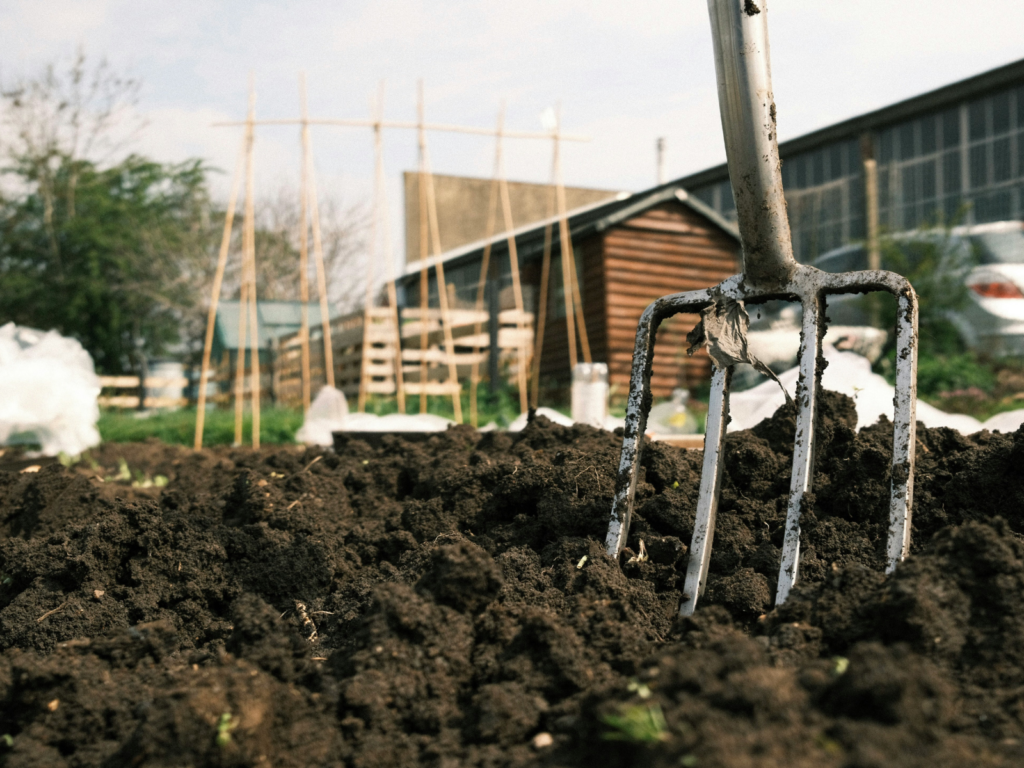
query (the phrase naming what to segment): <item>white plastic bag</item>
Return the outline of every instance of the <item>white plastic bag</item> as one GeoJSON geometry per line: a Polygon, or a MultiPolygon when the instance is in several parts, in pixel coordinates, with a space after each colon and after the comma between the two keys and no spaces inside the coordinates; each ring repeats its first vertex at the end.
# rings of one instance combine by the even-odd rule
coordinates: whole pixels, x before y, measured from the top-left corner
{"type": "Polygon", "coordinates": [[[91,357],[78,341],[64,337],[55,331],[44,332],[8,323],[0,328],[0,444],[7,444],[13,438],[20,442],[38,442],[46,455],[66,454],[77,455],[101,441],[96,425],[100,415],[97,400],[101,387],[91,357]]]}
{"type": "Polygon", "coordinates": [[[336,388],[324,386],[317,394],[305,416],[304,423],[296,434],[296,441],[309,445],[332,446],[333,442],[332,432],[343,429],[348,410],[347,402],[344,394],[336,388]]]}

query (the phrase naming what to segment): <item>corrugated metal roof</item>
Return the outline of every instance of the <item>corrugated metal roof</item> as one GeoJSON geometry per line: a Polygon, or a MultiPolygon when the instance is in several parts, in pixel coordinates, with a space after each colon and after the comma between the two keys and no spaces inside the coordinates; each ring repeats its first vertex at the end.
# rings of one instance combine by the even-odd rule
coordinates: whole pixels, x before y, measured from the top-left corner
{"type": "MultiPolygon", "coordinates": [[[[300,330],[301,326],[301,302],[293,301],[257,301],[257,340],[260,347],[266,347],[270,340],[279,338],[300,330]]],[[[218,303],[216,322],[216,338],[221,349],[234,350],[238,349],[239,331],[239,300],[223,300],[218,303]]],[[[308,303],[308,322],[311,328],[321,324],[320,303],[308,303]]]]}
{"type": "MultiPolygon", "coordinates": [[[[1022,59],[867,113],[848,119],[780,143],[779,150],[783,159],[840,140],[858,139],[865,132],[878,130],[898,122],[955,105],[966,99],[976,98],[1006,86],[1024,82],[1024,59],[1022,59]]],[[[691,188],[698,188],[710,183],[725,181],[730,177],[725,163],[683,177],[677,181],[691,188]]]]}

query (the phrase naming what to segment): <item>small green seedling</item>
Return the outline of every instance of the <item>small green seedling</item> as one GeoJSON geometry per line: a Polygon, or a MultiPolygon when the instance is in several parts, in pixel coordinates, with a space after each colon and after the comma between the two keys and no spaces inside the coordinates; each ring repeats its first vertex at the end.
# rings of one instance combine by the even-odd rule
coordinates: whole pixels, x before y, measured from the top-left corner
{"type": "Polygon", "coordinates": [[[837,677],[841,676],[849,669],[849,661],[847,658],[840,656],[835,656],[832,660],[833,667],[832,668],[832,673],[837,677]]]}
{"type": "Polygon", "coordinates": [[[672,485],[672,489],[678,489],[680,486],[679,480],[675,480],[672,485]]]}
{"type": "Polygon", "coordinates": [[[668,740],[669,736],[666,722],[660,706],[655,704],[622,705],[619,715],[604,715],[601,722],[615,729],[602,734],[602,738],[606,740],[627,741],[633,743],[651,743],[668,740]]]}
{"type": "Polygon", "coordinates": [[[628,685],[628,691],[635,693],[642,699],[648,699],[651,695],[651,689],[647,684],[633,678],[628,685]]]}
{"type": "Polygon", "coordinates": [[[692,754],[688,754],[681,757],[678,764],[684,768],[696,768],[699,764],[698,758],[692,754]]]}
{"type": "Polygon", "coordinates": [[[148,475],[143,475],[140,473],[132,483],[132,487],[137,488],[147,488],[154,487],[161,488],[166,486],[169,482],[167,477],[162,475],[157,475],[151,479],[148,475]]]}
{"type": "Polygon", "coordinates": [[[0,734],[0,739],[6,747],[11,748],[13,747],[14,741],[13,737],[10,734],[6,733],[1,735],[0,734]]]}
{"type": "Polygon", "coordinates": [[[584,566],[588,559],[588,555],[584,555],[578,562],[576,566],[577,570],[582,570],[584,566]]]}
{"type": "Polygon", "coordinates": [[[225,747],[232,742],[231,731],[237,727],[238,723],[237,719],[233,718],[230,711],[222,713],[217,724],[216,744],[220,747],[225,747]]]}

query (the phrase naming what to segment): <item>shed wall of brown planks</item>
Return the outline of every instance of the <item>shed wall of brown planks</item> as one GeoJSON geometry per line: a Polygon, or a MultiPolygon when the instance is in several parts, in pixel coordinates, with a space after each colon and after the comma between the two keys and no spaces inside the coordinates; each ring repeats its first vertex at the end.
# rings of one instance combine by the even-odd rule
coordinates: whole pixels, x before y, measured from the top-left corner
{"type": "MultiPolygon", "coordinates": [[[[628,393],[635,333],[641,313],[651,302],[667,294],[705,288],[716,284],[739,271],[738,245],[734,239],[681,203],[667,202],[573,245],[582,256],[581,285],[587,328],[595,361],[607,361],[614,399],[622,400],[628,393]]],[[[698,319],[687,314],[666,322],[659,331],[652,377],[653,397],[666,398],[676,386],[694,385],[710,376],[710,361],[704,352],[690,358],[686,356],[686,334],[698,319]]],[[[543,380],[568,383],[565,317],[550,319],[546,327],[541,374],[543,380]]]]}

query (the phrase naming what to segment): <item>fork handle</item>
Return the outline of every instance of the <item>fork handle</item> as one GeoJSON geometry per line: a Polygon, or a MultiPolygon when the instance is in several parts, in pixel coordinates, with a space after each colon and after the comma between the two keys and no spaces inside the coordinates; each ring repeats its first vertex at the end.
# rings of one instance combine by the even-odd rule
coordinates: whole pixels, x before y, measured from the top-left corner
{"type": "Polygon", "coordinates": [[[711,21],[720,108],[729,172],[736,205],[742,248],[743,270],[747,283],[763,288],[787,281],[796,264],[793,254],[790,229],[783,190],[776,129],[776,111],[772,92],[767,21],[767,0],[707,0],[711,21]]]}

